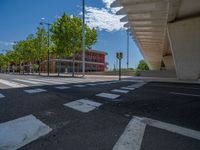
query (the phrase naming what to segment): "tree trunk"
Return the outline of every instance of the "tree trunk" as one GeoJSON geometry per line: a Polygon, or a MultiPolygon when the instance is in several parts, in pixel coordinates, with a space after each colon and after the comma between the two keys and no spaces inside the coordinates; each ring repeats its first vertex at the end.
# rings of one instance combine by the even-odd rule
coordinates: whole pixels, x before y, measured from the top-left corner
{"type": "Polygon", "coordinates": [[[23,74],[24,76],[25,65],[25,61],[23,64],[23,74]]]}
{"type": "Polygon", "coordinates": [[[73,50],[73,66],[72,70],[73,68],[72,73],[72,77],[76,76],[75,75],[75,50],[73,50]]]}
{"type": "Polygon", "coordinates": [[[42,60],[39,60],[41,61],[37,61],[39,62],[39,66],[38,70],[39,72],[39,76],[41,73],[41,64],[42,60]]]}
{"type": "Polygon", "coordinates": [[[59,61],[58,72],[58,76],[60,76],[61,66],[61,62],[59,57],[59,61]]]}

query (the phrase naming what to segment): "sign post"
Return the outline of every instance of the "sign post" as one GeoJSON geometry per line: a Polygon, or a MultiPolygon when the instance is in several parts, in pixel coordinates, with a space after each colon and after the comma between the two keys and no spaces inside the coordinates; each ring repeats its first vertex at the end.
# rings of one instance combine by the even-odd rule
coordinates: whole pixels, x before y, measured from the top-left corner
{"type": "Polygon", "coordinates": [[[119,59],[119,80],[121,80],[121,60],[123,57],[123,53],[121,52],[117,52],[116,55],[117,59],[119,59]]]}

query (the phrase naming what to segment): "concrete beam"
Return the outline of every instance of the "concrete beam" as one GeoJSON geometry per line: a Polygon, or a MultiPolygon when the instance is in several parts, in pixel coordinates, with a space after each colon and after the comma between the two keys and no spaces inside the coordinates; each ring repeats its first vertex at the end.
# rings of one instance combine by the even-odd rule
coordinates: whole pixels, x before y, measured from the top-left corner
{"type": "Polygon", "coordinates": [[[179,79],[188,80],[197,80],[200,76],[200,17],[195,17],[197,18],[193,18],[180,21],[168,24],[168,34],[171,48],[175,63],[177,76],[179,79]]]}
{"type": "MultiPolygon", "coordinates": [[[[164,23],[164,21],[160,20],[152,20],[148,19],[144,20],[139,19],[141,20],[132,20],[134,23],[134,25],[163,25],[164,23]]],[[[130,21],[131,21],[131,20],[130,19],[130,21]]]]}
{"type": "Polygon", "coordinates": [[[111,7],[114,7],[112,8],[117,7],[121,7],[121,3],[120,0],[115,0],[111,5],[111,7]]]}
{"type": "Polygon", "coordinates": [[[121,22],[128,22],[129,21],[128,16],[124,16],[126,17],[121,18],[120,21],[121,22]]]}

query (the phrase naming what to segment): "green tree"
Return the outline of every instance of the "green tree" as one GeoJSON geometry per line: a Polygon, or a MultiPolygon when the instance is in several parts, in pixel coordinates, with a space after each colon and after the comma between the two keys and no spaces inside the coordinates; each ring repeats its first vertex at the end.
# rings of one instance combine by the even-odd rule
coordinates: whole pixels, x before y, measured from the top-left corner
{"type": "MultiPolygon", "coordinates": [[[[51,37],[53,42],[55,46],[55,52],[58,58],[59,57],[60,58],[65,56],[69,56],[73,58],[73,69],[74,67],[75,58],[75,54],[81,50],[82,44],[82,20],[79,18],[75,16],[71,17],[65,13],[59,18],[58,18],[56,22],[52,25],[51,29],[52,35],[51,37]]],[[[95,29],[90,29],[86,24],[86,47],[88,48],[92,45],[97,41],[97,34],[95,29]]],[[[74,68],[73,70],[73,77],[74,75],[74,68]]],[[[58,74],[60,72],[60,68],[59,70],[58,74]]]]}
{"type": "Polygon", "coordinates": [[[3,72],[7,70],[7,60],[5,55],[4,54],[0,54],[0,68],[2,72],[3,70],[3,72]]]}
{"type": "Polygon", "coordinates": [[[145,61],[144,60],[140,60],[139,64],[138,65],[137,69],[142,71],[143,70],[149,70],[149,68],[145,61]]]}
{"type": "Polygon", "coordinates": [[[34,67],[35,65],[35,69],[39,71],[39,75],[40,73],[40,62],[41,64],[42,59],[47,57],[47,53],[48,49],[47,44],[48,42],[47,33],[43,27],[38,27],[36,33],[34,41],[34,50],[35,48],[34,55],[34,60],[36,61],[34,67]],[[38,62],[39,64],[37,64],[38,62]]]}
{"type": "Polygon", "coordinates": [[[14,50],[15,50],[18,56],[19,61],[18,59],[19,62],[18,65],[19,63],[19,72],[20,74],[21,70],[22,70],[24,74],[24,65],[26,60],[26,56],[24,55],[26,50],[24,46],[25,42],[25,40],[24,40],[22,41],[17,42],[14,46],[14,50]],[[23,63],[23,67],[22,65],[23,63]]]}
{"type": "Polygon", "coordinates": [[[14,50],[15,48],[16,53],[18,56],[19,64],[21,64],[22,62],[23,66],[23,75],[24,73],[24,66],[26,62],[30,62],[34,60],[35,50],[34,42],[35,38],[34,40],[34,35],[30,34],[32,35],[30,35],[24,40],[17,42],[17,45],[16,43],[14,50]]]}
{"type": "Polygon", "coordinates": [[[21,63],[19,61],[19,56],[17,51],[15,50],[10,50],[12,51],[8,51],[6,54],[8,63],[11,63],[12,61],[13,65],[12,67],[11,65],[13,72],[13,73],[17,71],[17,64],[21,63]]]}

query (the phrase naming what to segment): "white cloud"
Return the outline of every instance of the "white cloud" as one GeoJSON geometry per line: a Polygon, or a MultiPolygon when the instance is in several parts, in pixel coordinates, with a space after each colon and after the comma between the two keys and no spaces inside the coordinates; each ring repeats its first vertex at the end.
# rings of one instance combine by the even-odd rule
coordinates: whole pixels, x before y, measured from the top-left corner
{"type": "Polygon", "coordinates": [[[14,42],[10,42],[0,41],[0,45],[9,46],[15,45],[14,44],[14,42]]]}
{"type": "Polygon", "coordinates": [[[14,42],[12,42],[0,41],[0,50],[5,49],[11,49],[14,44],[14,42]]]}
{"type": "Polygon", "coordinates": [[[106,8],[110,9],[110,5],[116,0],[102,0],[103,2],[106,6],[106,8]]]}
{"type": "Polygon", "coordinates": [[[110,7],[110,6],[114,0],[103,0],[101,1],[105,4],[105,8],[89,7],[87,5],[86,10],[86,21],[88,25],[92,28],[96,28],[100,30],[105,30],[109,32],[113,31],[117,31],[125,28],[122,26],[125,24],[121,22],[120,23],[120,19],[124,16],[119,16],[115,14],[116,12],[119,8],[115,9],[110,7]]]}

